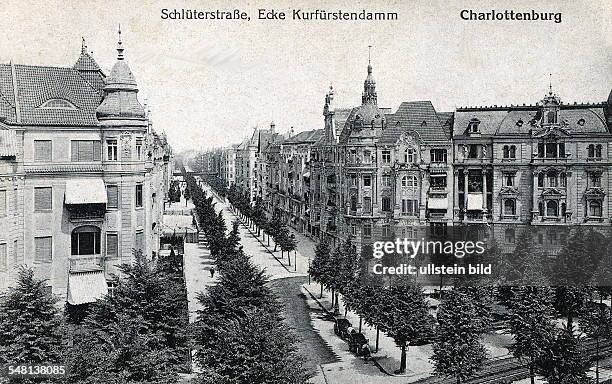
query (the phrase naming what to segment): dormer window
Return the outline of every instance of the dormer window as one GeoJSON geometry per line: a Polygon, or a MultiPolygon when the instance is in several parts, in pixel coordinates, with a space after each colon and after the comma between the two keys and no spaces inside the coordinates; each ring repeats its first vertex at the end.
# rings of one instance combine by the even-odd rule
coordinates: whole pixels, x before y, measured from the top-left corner
{"type": "Polygon", "coordinates": [[[467,132],[469,134],[479,133],[479,127],[480,121],[477,119],[475,118],[469,121],[467,132]]]}
{"type": "Polygon", "coordinates": [[[546,119],[548,124],[556,124],[557,122],[557,115],[555,111],[549,111],[546,115],[546,119]]]}
{"type": "Polygon", "coordinates": [[[50,99],[38,107],[38,108],[45,109],[53,109],[74,110],[78,108],[75,105],[68,101],[63,99],[50,99]]]}

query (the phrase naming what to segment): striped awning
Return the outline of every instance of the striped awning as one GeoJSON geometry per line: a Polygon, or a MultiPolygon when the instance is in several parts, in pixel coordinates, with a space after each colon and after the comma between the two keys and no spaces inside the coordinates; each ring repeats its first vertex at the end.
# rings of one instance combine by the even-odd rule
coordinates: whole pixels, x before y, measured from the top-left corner
{"type": "Polygon", "coordinates": [[[102,298],[108,294],[108,286],[103,271],[88,271],[90,272],[69,273],[68,284],[68,289],[67,302],[72,305],[77,305],[95,302],[97,300],[102,298]]]}
{"type": "Polygon", "coordinates": [[[14,130],[0,129],[0,157],[17,157],[17,146],[16,133],[14,130]]]}
{"type": "Polygon", "coordinates": [[[65,205],[92,204],[107,204],[107,195],[105,185],[102,179],[94,178],[96,179],[71,179],[66,182],[65,201],[65,205]]]}

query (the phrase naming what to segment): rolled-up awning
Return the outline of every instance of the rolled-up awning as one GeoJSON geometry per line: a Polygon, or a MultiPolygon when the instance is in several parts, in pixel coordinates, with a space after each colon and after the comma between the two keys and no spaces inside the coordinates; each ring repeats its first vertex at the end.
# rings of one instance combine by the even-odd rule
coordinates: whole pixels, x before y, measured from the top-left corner
{"type": "Polygon", "coordinates": [[[65,202],[66,205],[93,204],[107,204],[107,195],[104,180],[95,178],[97,179],[75,179],[66,181],[65,202]]]}
{"type": "Polygon", "coordinates": [[[95,302],[96,300],[104,297],[108,292],[108,286],[103,271],[88,271],[90,272],[69,273],[67,302],[72,305],[77,305],[95,302]]]}
{"type": "Polygon", "coordinates": [[[483,201],[482,194],[480,193],[468,193],[468,202],[467,209],[470,210],[482,210],[483,208],[483,201]]]}
{"type": "Polygon", "coordinates": [[[448,198],[446,197],[430,197],[428,200],[428,208],[431,209],[445,209],[445,211],[448,207],[448,198]]]}

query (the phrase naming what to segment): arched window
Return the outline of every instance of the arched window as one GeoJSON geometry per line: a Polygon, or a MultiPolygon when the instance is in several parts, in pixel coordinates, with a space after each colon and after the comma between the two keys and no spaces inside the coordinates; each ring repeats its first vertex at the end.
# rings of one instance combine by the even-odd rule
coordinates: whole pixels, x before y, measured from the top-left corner
{"type": "Polygon", "coordinates": [[[539,173],[538,176],[538,187],[544,187],[544,175],[543,173],[539,173]]]}
{"type": "Polygon", "coordinates": [[[602,206],[601,201],[595,200],[593,200],[589,202],[589,216],[594,217],[602,217],[602,206]]]}
{"type": "Polygon", "coordinates": [[[414,163],[416,160],[416,154],[414,149],[412,148],[407,148],[404,153],[404,163],[414,163]]]}
{"type": "Polygon", "coordinates": [[[551,187],[557,187],[557,173],[554,171],[549,171],[547,174],[548,182],[548,186],[551,187]]]}
{"type": "Polygon", "coordinates": [[[507,215],[516,215],[516,201],[513,199],[505,199],[504,202],[504,214],[507,215]]]}
{"type": "Polygon", "coordinates": [[[357,197],[355,196],[351,196],[350,205],[350,207],[352,211],[356,211],[357,209],[357,197]]]}
{"type": "Polygon", "coordinates": [[[549,111],[547,114],[547,123],[552,124],[556,123],[556,115],[555,111],[549,111]]]}
{"type": "Polygon", "coordinates": [[[42,104],[37,108],[48,109],[77,109],[75,105],[68,101],[63,99],[50,99],[42,104]]]}
{"type": "Polygon", "coordinates": [[[595,146],[592,144],[591,143],[588,147],[588,157],[593,158],[591,157],[595,157],[595,146]]]}
{"type": "Polygon", "coordinates": [[[567,186],[567,177],[565,172],[561,172],[563,173],[560,173],[560,186],[564,188],[567,186]]]}
{"type": "Polygon", "coordinates": [[[596,144],[594,156],[597,158],[601,158],[602,156],[602,146],[603,145],[599,144],[597,146],[596,144]]]}
{"type": "Polygon", "coordinates": [[[408,176],[403,176],[401,180],[402,187],[417,187],[417,180],[416,176],[412,175],[408,176]]]}
{"type": "Polygon", "coordinates": [[[514,159],[515,157],[516,159],[516,148],[513,144],[511,147],[510,145],[509,153],[509,157],[514,159]]]}
{"type": "Polygon", "coordinates": [[[503,158],[509,158],[509,148],[506,144],[503,148],[503,158]]]}
{"type": "Polygon", "coordinates": [[[559,215],[558,202],[554,200],[548,200],[546,204],[546,216],[551,217],[558,217],[559,215]]]}
{"type": "Polygon", "coordinates": [[[96,255],[100,254],[100,245],[101,231],[99,227],[86,225],[76,228],[72,231],[71,238],[71,255],[96,255]]]}

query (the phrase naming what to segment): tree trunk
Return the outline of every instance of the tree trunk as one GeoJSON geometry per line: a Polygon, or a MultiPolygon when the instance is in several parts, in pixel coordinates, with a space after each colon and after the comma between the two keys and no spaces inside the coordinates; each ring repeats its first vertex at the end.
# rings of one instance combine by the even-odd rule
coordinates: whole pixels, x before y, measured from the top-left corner
{"type": "Polygon", "coordinates": [[[406,344],[404,341],[401,346],[401,355],[399,372],[397,372],[401,374],[405,373],[406,365],[406,344]]]}
{"type": "Polygon", "coordinates": [[[320,298],[321,300],[323,296],[323,292],[324,288],[322,284],[320,284],[320,298]]]}
{"type": "Polygon", "coordinates": [[[531,384],[535,384],[534,364],[533,358],[532,356],[530,359],[531,360],[529,365],[529,369],[530,377],[531,384]]]}
{"type": "Polygon", "coordinates": [[[376,353],[378,353],[379,347],[379,328],[380,327],[376,326],[376,342],[375,349],[376,353]]]}
{"type": "Polygon", "coordinates": [[[337,314],[339,313],[339,302],[338,293],[335,293],[335,300],[334,309],[334,313],[337,314]]]}
{"type": "Polygon", "coordinates": [[[348,309],[345,305],[345,312],[344,317],[346,318],[347,317],[348,309]]]}
{"type": "Polygon", "coordinates": [[[596,371],[595,370],[596,375],[596,384],[599,384],[600,380],[599,369],[599,359],[600,349],[599,334],[597,334],[596,341],[596,357],[595,355],[596,362],[595,360],[596,367],[595,365],[596,371]]]}
{"type": "Polygon", "coordinates": [[[360,315],[359,320],[359,333],[363,332],[362,331],[362,318],[360,315]]]}
{"type": "Polygon", "coordinates": [[[335,292],[333,288],[332,287],[331,294],[331,309],[333,312],[335,300],[335,295],[334,291],[335,292]]]}

